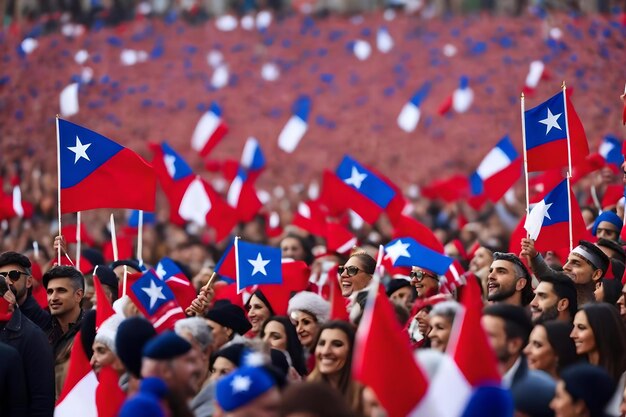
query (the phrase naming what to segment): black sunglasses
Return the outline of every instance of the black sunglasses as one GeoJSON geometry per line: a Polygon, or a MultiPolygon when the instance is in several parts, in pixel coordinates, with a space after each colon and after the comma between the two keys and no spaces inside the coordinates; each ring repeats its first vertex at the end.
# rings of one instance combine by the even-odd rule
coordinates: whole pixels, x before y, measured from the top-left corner
{"type": "Polygon", "coordinates": [[[346,272],[348,277],[353,277],[358,274],[362,270],[355,266],[349,266],[347,267],[342,265],[338,267],[338,271],[339,275],[343,275],[344,271],[346,272]]]}
{"type": "Polygon", "coordinates": [[[410,278],[413,279],[417,280],[417,282],[422,282],[425,277],[429,277],[438,281],[437,277],[421,270],[417,270],[419,271],[411,271],[409,274],[410,278]]]}
{"type": "Polygon", "coordinates": [[[4,272],[0,272],[0,275],[6,278],[7,277],[13,282],[17,282],[20,278],[21,275],[26,275],[26,276],[30,275],[26,273],[21,271],[15,270],[10,270],[12,271],[4,272]]]}

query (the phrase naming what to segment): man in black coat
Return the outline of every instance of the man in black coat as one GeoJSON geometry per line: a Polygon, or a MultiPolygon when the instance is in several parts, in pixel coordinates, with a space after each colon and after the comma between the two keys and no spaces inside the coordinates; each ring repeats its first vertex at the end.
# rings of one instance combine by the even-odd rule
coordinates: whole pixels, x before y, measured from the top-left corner
{"type": "MultiPolygon", "coordinates": [[[[0,341],[16,349],[19,354],[25,378],[29,412],[22,415],[33,417],[47,417],[53,415],[55,398],[54,361],[53,354],[46,335],[41,329],[25,316],[15,304],[9,304],[8,309],[8,314],[0,314],[0,341]]],[[[6,281],[14,298],[19,299],[20,293],[25,291],[27,278],[31,278],[30,261],[23,255],[13,252],[6,252],[0,255],[0,278],[6,281]]]]}
{"type": "Polygon", "coordinates": [[[19,417],[27,415],[27,398],[24,374],[20,364],[20,355],[15,349],[5,344],[0,342],[0,417],[19,417]]]}

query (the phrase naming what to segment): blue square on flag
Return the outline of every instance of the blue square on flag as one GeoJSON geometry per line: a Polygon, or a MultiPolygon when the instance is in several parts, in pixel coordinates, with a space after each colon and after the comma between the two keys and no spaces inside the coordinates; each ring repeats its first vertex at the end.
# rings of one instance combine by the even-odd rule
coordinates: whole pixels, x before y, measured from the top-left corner
{"type": "Polygon", "coordinates": [[[189,280],[187,280],[184,273],[176,263],[170,258],[165,257],[160,260],[156,267],[156,275],[162,280],[166,281],[172,277],[184,278],[189,284],[189,280]]]}
{"type": "Polygon", "coordinates": [[[395,196],[395,191],[384,181],[374,173],[357,162],[346,154],[337,168],[336,175],[347,185],[353,188],[362,195],[384,210],[395,196]]]}
{"type": "Polygon", "coordinates": [[[394,240],[385,246],[386,257],[391,259],[393,266],[416,267],[420,267],[441,275],[446,274],[453,260],[449,257],[439,253],[419,244],[415,239],[408,237],[402,237],[394,240]]]}
{"type": "Polygon", "coordinates": [[[139,301],[144,307],[150,316],[154,315],[163,304],[175,300],[174,294],[169,288],[156,274],[155,270],[149,270],[130,287],[139,301]]]}
{"type": "Polygon", "coordinates": [[[237,239],[235,243],[236,250],[237,276],[238,292],[247,287],[262,284],[282,284],[281,249],[273,247],[245,242],[237,239]]]}

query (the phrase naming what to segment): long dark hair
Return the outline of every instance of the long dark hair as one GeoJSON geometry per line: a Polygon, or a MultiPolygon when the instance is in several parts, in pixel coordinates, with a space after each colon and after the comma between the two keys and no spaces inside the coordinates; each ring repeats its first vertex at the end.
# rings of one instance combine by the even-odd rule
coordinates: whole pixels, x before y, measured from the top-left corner
{"type": "MultiPolygon", "coordinates": [[[[355,338],[355,327],[350,323],[344,321],[337,320],[327,322],[321,325],[314,342],[313,347],[317,346],[324,330],[330,329],[339,330],[345,334],[348,340],[349,346],[348,356],[343,368],[342,367],[337,388],[345,396],[350,395],[350,389],[353,382],[351,372],[355,338]]],[[[320,381],[329,382],[328,377],[319,372],[318,364],[317,363],[309,378],[312,381],[320,381]]]]}
{"type": "Polygon", "coordinates": [[[626,334],[626,329],[617,309],[612,305],[603,302],[585,304],[581,309],[586,315],[590,326],[593,332],[596,348],[598,352],[599,360],[598,365],[606,369],[616,383],[626,369],[626,334]]]}
{"type": "Polygon", "coordinates": [[[560,320],[550,320],[537,325],[544,327],[547,336],[548,342],[558,358],[557,369],[557,374],[560,375],[561,371],[570,365],[580,361],[581,357],[576,352],[576,347],[573,340],[569,336],[573,328],[572,324],[568,322],[560,320]]]}
{"type": "Polygon", "coordinates": [[[302,376],[307,375],[307,370],[304,358],[304,350],[298,338],[296,329],[287,316],[270,316],[263,324],[260,331],[261,338],[264,338],[265,334],[265,329],[268,323],[272,321],[275,321],[281,324],[285,330],[287,341],[287,352],[290,356],[292,367],[302,376]]]}

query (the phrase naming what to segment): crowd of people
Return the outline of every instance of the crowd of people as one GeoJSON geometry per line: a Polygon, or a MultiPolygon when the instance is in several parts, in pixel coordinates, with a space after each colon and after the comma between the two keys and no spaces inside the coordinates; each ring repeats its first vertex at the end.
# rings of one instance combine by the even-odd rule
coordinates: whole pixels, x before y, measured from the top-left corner
{"type": "MultiPolygon", "coordinates": [[[[275,239],[285,258],[305,263],[310,278],[299,291],[279,291],[298,277],[283,276],[283,285],[259,285],[238,296],[226,279],[213,278],[211,251],[183,246],[171,254],[198,295],[186,309],[187,318],[181,318],[164,331],[148,319],[124,287],[130,274],[141,274],[147,267],[131,256],[109,263],[100,249],[84,247],[81,271],[70,265],[56,265],[56,256],[45,266],[28,254],[11,251],[0,254],[0,349],[0,374],[3,416],[50,416],[64,395],[70,358],[79,345],[103,385],[105,372],[114,375],[115,386],[123,393],[115,413],[121,416],[196,416],[245,415],[249,416],[328,415],[380,417],[386,415],[373,390],[352,377],[355,336],[377,275],[377,245],[363,240],[360,247],[339,251],[323,241],[295,228],[275,239]],[[341,319],[331,307],[334,281],[342,296],[346,314],[341,319]],[[98,305],[113,305],[113,314],[96,326],[98,305]],[[95,291],[97,280],[104,291],[95,291]]],[[[471,228],[445,244],[445,253],[467,269],[460,281],[476,280],[483,297],[482,325],[496,357],[501,380],[477,387],[463,415],[526,416],[623,416],[626,411],[624,396],[626,381],[626,287],[623,280],[626,255],[620,237],[622,219],[613,211],[623,203],[617,195],[599,215],[586,216],[594,241],[581,240],[568,254],[557,250],[538,253],[532,239],[522,238],[519,253],[507,253],[502,242],[481,240],[471,228]]],[[[404,335],[414,350],[416,360],[432,380],[448,348],[455,320],[464,309],[457,299],[465,286],[450,287],[446,278],[424,267],[418,259],[411,268],[389,268],[381,279],[404,335]]],[[[76,247],[59,235],[50,251],[68,257],[76,247]]],[[[162,296],[145,287],[151,304],[162,296]]]]}

